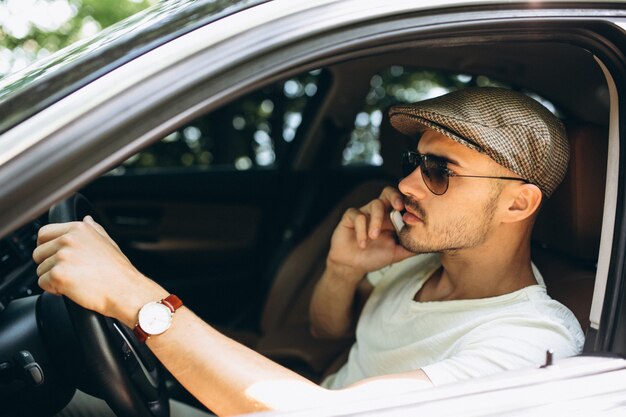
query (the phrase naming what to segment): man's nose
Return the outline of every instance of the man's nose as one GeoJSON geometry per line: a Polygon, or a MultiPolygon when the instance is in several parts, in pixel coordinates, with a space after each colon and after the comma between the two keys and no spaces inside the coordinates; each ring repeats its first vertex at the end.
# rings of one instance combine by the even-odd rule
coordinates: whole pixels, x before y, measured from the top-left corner
{"type": "Polygon", "coordinates": [[[428,195],[429,191],[425,183],[421,172],[421,168],[418,166],[412,173],[402,178],[398,185],[398,188],[401,193],[407,196],[409,196],[417,200],[422,200],[428,195]]]}

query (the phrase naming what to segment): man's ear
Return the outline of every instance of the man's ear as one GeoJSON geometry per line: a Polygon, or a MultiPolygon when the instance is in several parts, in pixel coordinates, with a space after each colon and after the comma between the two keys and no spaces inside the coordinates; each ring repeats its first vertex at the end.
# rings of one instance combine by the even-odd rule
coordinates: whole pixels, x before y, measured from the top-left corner
{"type": "Polygon", "coordinates": [[[541,190],[535,184],[521,184],[511,188],[510,201],[504,221],[507,222],[515,222],[523,220],[530,217],[539,210],[543,198],[541,190]]]}

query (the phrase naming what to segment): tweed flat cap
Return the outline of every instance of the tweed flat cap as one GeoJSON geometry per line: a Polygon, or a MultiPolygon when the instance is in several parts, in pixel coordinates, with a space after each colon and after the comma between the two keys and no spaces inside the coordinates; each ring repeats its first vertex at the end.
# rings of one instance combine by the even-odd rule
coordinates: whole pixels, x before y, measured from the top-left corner
{"type": "Polygon", "coordinates": [[[537,101],[523,94],[500,88],[484,88],[470,88],[452,92],[442,96],[412,104],[394,106],[389,110],[390,124],[400,132],[412,137],[418,137],[425,129],[432,129],[470,148],[487,155],[499,164],[538,186],[548,198],[566,175],[569,157],[569,147],[564,128],[560,120],[537,101]]]}

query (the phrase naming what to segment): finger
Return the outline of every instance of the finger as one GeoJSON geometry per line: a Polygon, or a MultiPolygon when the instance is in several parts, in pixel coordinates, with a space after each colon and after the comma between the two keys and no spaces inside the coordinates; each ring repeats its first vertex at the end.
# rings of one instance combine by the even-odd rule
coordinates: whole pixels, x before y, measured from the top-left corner
{"type": "Polygon", "coordinates": [[[60,236],[68,232],[73,226],[76,222],[70,222],[66,223],[56,223],[45,225],[40,228],[38,232],[37,244],[39,245],[43,243],[48,242],[55,239],[60,236]]]}
{"type": "Polygon", "coordinates": [[[354,227],[358,246],[364,249],[367,245],[367,218],[365,214],[361,213],[355,217],[354,222],[354,227]]]}
{"type": "Polygon", "coordinates": [[[369,237],[372,239],[376,239],[380,234],[383,222],[386,217],[387,210],[383,201],[379,199],[373,200],[370,205],[370,214],[369,237]]]}
{"type": "Polygon", "coordinates": [[[50,257],[56,253],[59,249],[61,245],[58,237],[53,240],[38,245],[33,252],[33,260],[38,264],[42,263],[46,259],[50,257]]]}
{"type": "Polygon", "coordinates": [[[404,209],[404,204],[403,195],[394,187],[388,186],[383,189],[381,194],[380,199],[389,204],[395,209],[400,211],[404,209]]]}
{"type": "Polygon", "coordinates": [[[38,282],[39,287],[43,289],[45,291],[53,294],[60,295],[60,293],[54,284],[51,278],[51,274],[52,273],[48,272],[43,275],[39,277],[38,282]]]}
{"type": "Polygon", "coordinates": [[[355,227],[355,221],[358,215],[362,214],[361,213],[360,211],[354,208],[348,208],[345,212],[343,217],[345,224],[346,227],[353,228],[355,227]]]}
{"type": "Polygon", "coordinates": [[[57,259],[56,255],[52,255],[52,256],[45,258],[39,265],[36,270],[36,273],[38,277],[40,277],[44,275],[50,271],[56,264],[57,263],[57,259]]]}

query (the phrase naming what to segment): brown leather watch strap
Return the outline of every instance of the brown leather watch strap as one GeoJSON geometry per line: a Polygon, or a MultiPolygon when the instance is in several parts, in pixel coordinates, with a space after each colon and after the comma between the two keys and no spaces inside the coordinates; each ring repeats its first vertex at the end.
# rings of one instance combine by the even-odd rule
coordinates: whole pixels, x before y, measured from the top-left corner
{"type": "Polygon", "coordinates": [[[183,302],[175,295],[174,294],[170,294],[169,296],[161,300],[160,302],[165,305],[171,310],[172,314],[179,308],[183,305],[183,302]]]}
{"type": "Polygon", "coordinates": [[[140,343],[145,343],[146,341],[150,336],[151,335],[147,334],[138,324],[134,327],[133,332],[135,336],[140,343]]]}
{"type": "MultiPolygon", "coordinates": [[[[162,304],[169,308],[172,314],[174,314],[176,310],[182,306],[183,304],[182,300],[174,294],[171,294],[158,302],[162,304]]],[[[151,335],[144,331],[138,323],[137,323],[133,330],[134,335],[140,343],[145,343],[146,341],[151,335]]]]}

